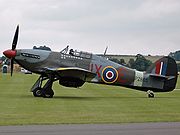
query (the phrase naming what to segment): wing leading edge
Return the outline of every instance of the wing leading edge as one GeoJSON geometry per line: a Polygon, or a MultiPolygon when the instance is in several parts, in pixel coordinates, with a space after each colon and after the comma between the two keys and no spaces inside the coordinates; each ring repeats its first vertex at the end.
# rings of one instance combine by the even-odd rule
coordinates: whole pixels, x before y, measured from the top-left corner
{"type": "Polygon", "coordinates": [[[89,71],[85,69],[74,67],[62,67],[60,68],[45,68],[46,72],[47,73],[52,72],[56,74],[58,74],[58,76],[63,77],[69,77],[76,78],[80,79],[84,81],[91,81],[96,75],[96,74],[89,71]]]}

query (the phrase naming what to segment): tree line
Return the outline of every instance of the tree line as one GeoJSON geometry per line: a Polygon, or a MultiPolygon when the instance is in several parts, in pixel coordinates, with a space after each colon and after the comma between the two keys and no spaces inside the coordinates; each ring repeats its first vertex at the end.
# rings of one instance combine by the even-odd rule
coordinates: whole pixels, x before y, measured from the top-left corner
{"type": "MultiPolygon", "coordinates": [[[[173,58],[177,61],[180,61],[180,49],[179,51],[173,52],[172,52],[168,55],[173,58]]],[[[180,73],[180,63],[177,63],[178,70],[180,73]]]]}
{"type": "Polygon", "coordinates": [[[109,58],[109,60],[110,60],[117,63],[125,66],[128,67],[141,71],[146,71],[147,69],[152,63],[151,61],[146,59],[143,55],[139,54],[137,54],[135,59],[131,58],[131,60],[130,58],[127,64],[124,59],[117,60],[119,59],[115,58],[109,58]]]}

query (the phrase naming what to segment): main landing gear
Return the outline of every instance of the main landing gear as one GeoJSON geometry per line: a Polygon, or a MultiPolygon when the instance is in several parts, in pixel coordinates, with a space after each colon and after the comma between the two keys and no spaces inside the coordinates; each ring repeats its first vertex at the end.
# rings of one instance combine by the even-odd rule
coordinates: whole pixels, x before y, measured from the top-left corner
{"type": "Polygon", "coordinates": [[[33,93],[34,97],[40,97],[49,98],[53,98],[54,92],[52,89],[53,82],[55,81],[54,75],[49,75],[51,76],[47,77],[41,75],[37,81],[36,81],[31,90],[33,93]],[[45,79],[46,80],[49,79],[45,84],[42,88],[42,83],[45,79]]]}
{"type": "Polygon", "coordinates": [[[149,90],[147,91],[148,97],[149,98],[154,98],[155,97],[153,91],[149,90]]]}

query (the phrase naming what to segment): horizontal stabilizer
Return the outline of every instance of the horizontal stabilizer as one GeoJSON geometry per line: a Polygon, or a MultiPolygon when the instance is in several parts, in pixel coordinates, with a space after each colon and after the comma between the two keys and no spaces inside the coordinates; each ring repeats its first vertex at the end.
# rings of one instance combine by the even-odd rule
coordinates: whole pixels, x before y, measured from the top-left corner
{"type": "Polygon", "coordinates": [[[162,75],[154,74],[150,74],[150,78],[151,77],[159,79],[167,79],[167,77],[162,75]]]}
{"type": "Polygon", "coordinates": [[[166,76],[155,74],[150,74],[150,78],[151,77],[159,79],[165,79],[169,80],[177,78],[174,76],[166,76]]]}

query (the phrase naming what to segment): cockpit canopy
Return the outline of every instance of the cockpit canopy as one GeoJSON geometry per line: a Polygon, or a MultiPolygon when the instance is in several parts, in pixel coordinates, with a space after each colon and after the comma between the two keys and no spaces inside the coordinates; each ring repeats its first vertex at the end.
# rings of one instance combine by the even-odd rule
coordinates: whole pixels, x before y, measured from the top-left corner
{"type": "Polygon", "coordinates": [[[60,53],[68,55],[70,55],[78,57],[90,59],[92,56],[92,54],[87,52],[79,51],[71,49],[70,50],[68,45],[67,47],[63,49],[60,53]]]}

